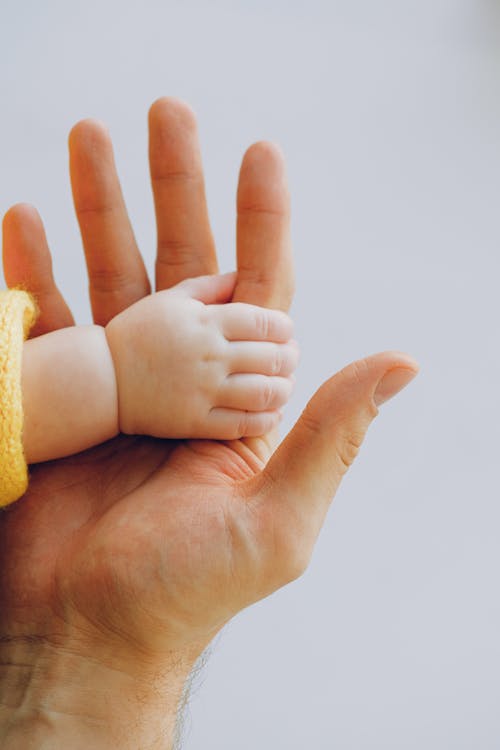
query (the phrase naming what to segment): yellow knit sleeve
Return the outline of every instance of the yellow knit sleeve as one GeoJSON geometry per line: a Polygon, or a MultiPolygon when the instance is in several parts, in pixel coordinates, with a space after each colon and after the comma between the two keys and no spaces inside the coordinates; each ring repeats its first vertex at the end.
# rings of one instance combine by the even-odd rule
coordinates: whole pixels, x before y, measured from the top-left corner
{"type": "Polygon", "coordinates": [[[26,491],[28,484],[27,467],[23,452],[22,438],[23,416],[21,382],[22,349],[24,341],[37,316],[37,309],[34,300],[27,292],[19,290],[0,291],[0,506],[5,506],[20,498],[26,491]]]}

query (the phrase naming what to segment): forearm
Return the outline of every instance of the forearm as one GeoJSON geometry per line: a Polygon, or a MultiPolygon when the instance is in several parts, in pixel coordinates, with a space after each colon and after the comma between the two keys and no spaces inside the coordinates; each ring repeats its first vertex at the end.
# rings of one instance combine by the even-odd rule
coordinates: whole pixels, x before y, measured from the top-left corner
{"type": "Polygon", "coordinates": [[[40,642],[21,641],[0,645],[0,747],[4,750],[37,750],[42,748],[46,750],[117,750],[173,750],[177,710],[191,665],[178,657],[161,665],[131,664],[127,666],[102,663],[95,655],[83,656],[74,649],[55,648],[40,642]]]}
{"type": "Polygon", "coordinates": [[[29,464],[70,455],[110,439],[118,433],[118,413],[115,372],[103,328],[99,326],[80,326],[60,330],[26,342],[23,351],[22,384],[24,417],[23,440],[25,455],[29,464]]]}

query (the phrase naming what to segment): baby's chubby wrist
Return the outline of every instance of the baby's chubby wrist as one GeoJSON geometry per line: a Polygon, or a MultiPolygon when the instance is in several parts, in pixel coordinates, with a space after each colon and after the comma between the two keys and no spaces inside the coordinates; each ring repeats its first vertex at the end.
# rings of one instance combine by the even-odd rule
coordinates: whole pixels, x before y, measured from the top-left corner
{"type": "Polygon", "coordinates": [[[182,369],[181,354],[187,334],[183,330],[183,312],[178,303],[177,295],[170,290],[147,296],[115,316],[104,328],[106,339],[114,369],[116,385],[118,430],[125,434],[145,434],[158,437],[171,437],[169,416],[175,395],[171,376],[182,369]]]}
{"type": "Polygon", "coordinates": [[[103,327],[95,325],[64,328],[27,341],[23,348],[22,377],[22,391],[24,416],[23,437],[24,452],[28,463],[36,463],[70,455],[103,442],[119,433],[116,379],[113,362],[103,327]]]}
{"type": "Polygon", "coordinates": [[[141,304],[137,303],[114,317],[104,328],[104,332],[113,367],[116,386],[116,409],[118,431],[127,434],[141,434],[140,425],[136,417],[147,397],[148,390],[147,373],[147,355],[141,344],[149,337],[147,316],[137,316],[135,308],[141,304]]]}

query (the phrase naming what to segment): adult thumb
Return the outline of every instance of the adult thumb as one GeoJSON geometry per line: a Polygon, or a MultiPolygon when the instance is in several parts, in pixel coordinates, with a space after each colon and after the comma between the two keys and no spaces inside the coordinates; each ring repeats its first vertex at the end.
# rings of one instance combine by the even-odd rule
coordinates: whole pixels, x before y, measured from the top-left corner
{"type": "Polygon", "coordinates": [[[378,407],[407,385],[418,372],[418,365],[410,356],[399,352],[383,352],[351,364],[323,384],[310,401],[295,426],[273,455],[260,476],[261,485],[258,492],[267,508],[266,512],[271,511],[275,528],[286,528],[292,525],[301,542],[310,547],[309,554],[322,525],[329,506],[342,478],[356,456],[369,426],[378,412],[378,407]]]}

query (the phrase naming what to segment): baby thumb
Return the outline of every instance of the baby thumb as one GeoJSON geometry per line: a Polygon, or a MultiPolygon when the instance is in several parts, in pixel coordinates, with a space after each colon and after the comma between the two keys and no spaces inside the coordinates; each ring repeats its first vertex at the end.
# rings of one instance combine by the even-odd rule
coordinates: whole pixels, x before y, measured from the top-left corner
{"type": "Polygon", "coordinates": [[[231,300],[236,283],[236,271],[224,274],[210,275],[201,276],[185,280],[176,286],[189,296],[206,304],[223,304],[231,300]]]}

